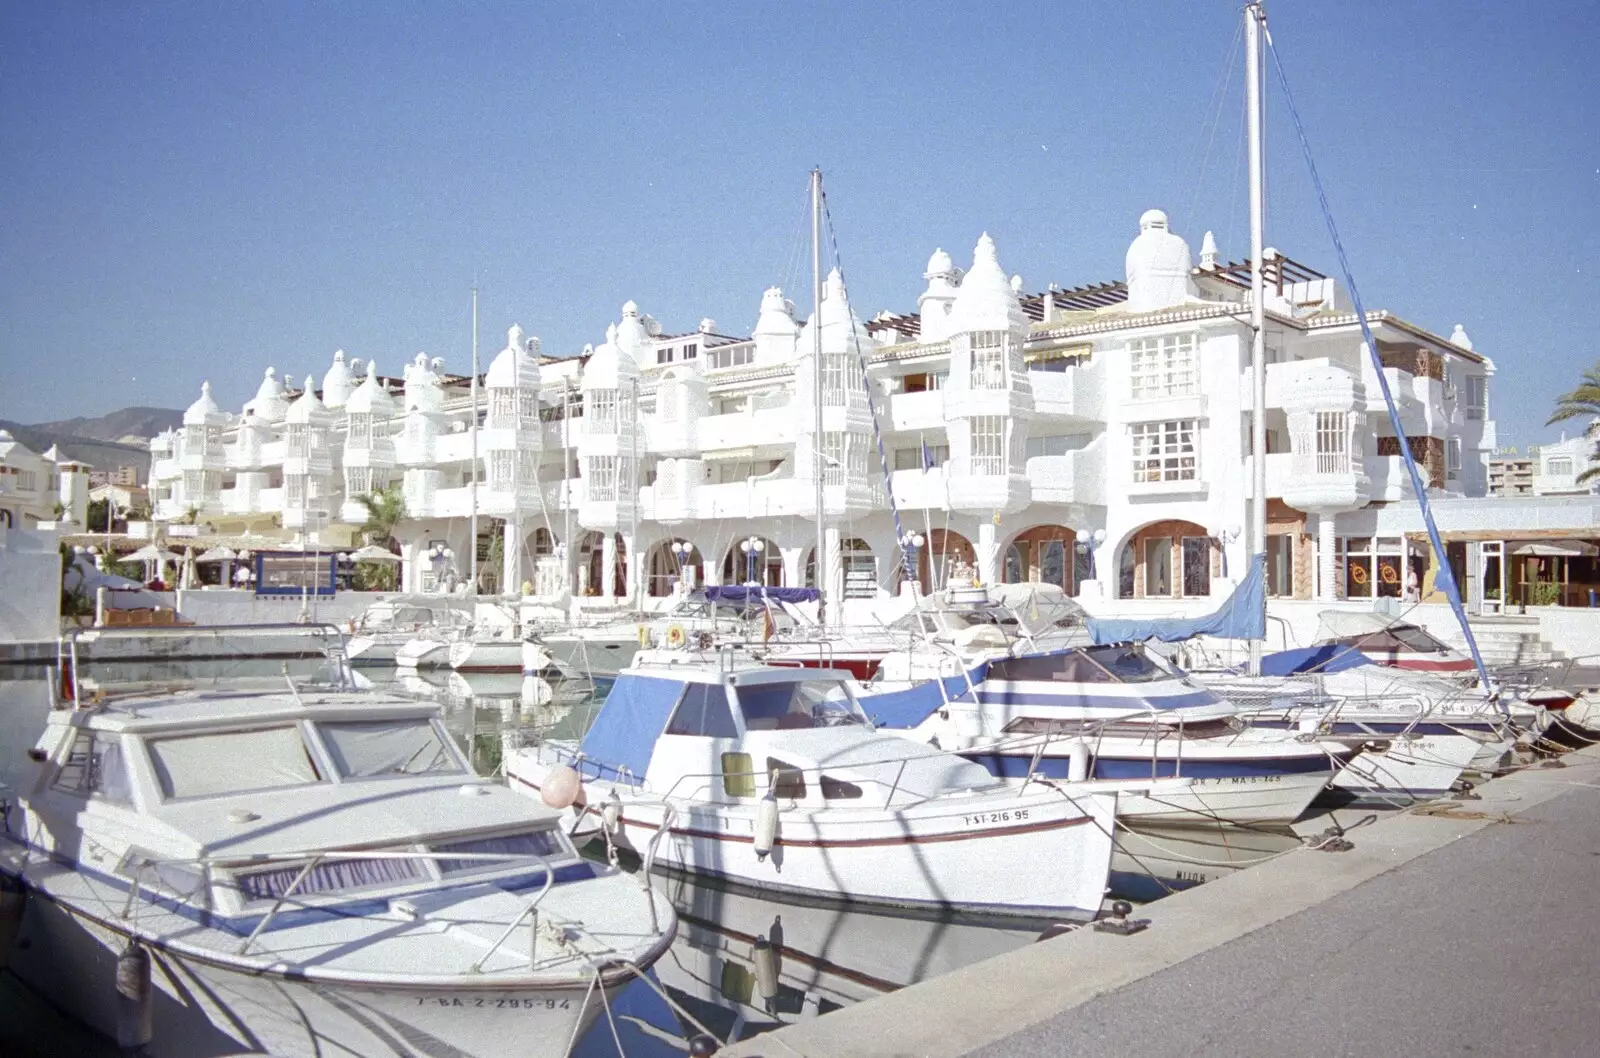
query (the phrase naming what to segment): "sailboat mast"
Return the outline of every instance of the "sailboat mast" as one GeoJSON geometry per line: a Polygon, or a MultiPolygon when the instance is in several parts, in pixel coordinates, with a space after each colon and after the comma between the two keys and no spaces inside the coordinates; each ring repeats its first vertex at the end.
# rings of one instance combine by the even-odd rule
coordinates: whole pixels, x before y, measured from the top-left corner
{"type": "Polygon", "coordinates": [[[478,591],[478,500],[477,483],[479,474],[478,429],[478,395],[479,373],[478,324],[478,289],[475,282],[472,292],[472,356],[470,389],[471,397],[470,429],[471,439],[471,466],[469,478],[469,531],[470,575],[471,593],[475,596],[478,591]]]}
{"type": "MultiPolygon", "coordinates": [[[[1253,480],[1250,528],[1247,539],[1251,561],[1266,549],[1266,465],[1264,305],[1263,246],[1264,224],[1261,91],[1261,39],[1265,13],[1260,3],[1250,3],[1243,9],[1246,21],[1246,69],[1251,257],[1251,318],[1252,340],[1251,365],[1252,390],[1251,443],[1253,480]]],[[[1251,639],[1249,646],[1248,672],[1259,676],[1263,644],[1260,639],[1251,639]]]]}
{"type": "Polygon", "coordinates": [[[826,625],[826,598],[824,586],[826,563],[825,496],[826,461],[823,428],[823,395],[824,377],[822,345],[821,204],[821,171],[819,166],[811,172],[813,301],[813,352],[815,369],[814,448],[816,537],[815,554],[815,585],[819,594],[818,620],[820,628],[826,625]]]}

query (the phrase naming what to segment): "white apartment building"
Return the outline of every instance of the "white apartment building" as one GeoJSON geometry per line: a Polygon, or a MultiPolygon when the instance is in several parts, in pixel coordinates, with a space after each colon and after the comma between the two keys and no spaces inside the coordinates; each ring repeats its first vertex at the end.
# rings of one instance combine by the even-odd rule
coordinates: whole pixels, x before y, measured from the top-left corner
{"type": "Polygon", "coordinates": [[[85,525],[88,500],[90,470],[89,465],[64,457],[54,445],[43,454],[36,454],[16,440],[9,431],[0,429],[0,525],[9,528],[36,528],[41,522],[52,528],[59,521],[85,525]]]}
{"type": "MultiPolygon", "coordinates": [[[[983,582],[1046,580],[1090,599],[1221,595],[1246,563],[1251,388],[1248,265],[1223,262],[1208,232],[1196,268],[1188,244],[1152,209],[1126,252],[1123,280],[1029,294],[1002,270],[995,242],[984,234],[965,269],[941,249],[930,257],[914,312],[859,318],[837,272],[828,278],[819,319],[802,321],[780,289],[766,290],[749,337],[724,336],[709,319],[692,332],[668,334],[629,301],[599,347],[569,359],[545,358],[517,326],[487,368],[475,416],[467,381],[420,354],[394,379],[337,354],[322,381],[288,393],[272,369],[238,415],[221,411],[205,386],[180,428],[152,441],[151,493],[158,521],[194,515],[221,533],[251,532],[346,545],[365,515],[355,496],[394,483],[402,488],[409,517],[401,528],[404,587],[428,591],[465,571],[474,478],[483,558],[499,550],[498,584],[549,596],[664,598],[680,583],[815,583],[816,475],[823,476],[824,584],[833,599],[871,599],[901,591],[905,560],[924,589],[968,572],[983,582]],[[820,435],[813,403],[819,386],[824,407],[820,435]],[[813,326],[821,326],[821,363],[813,352],[813,326]]],[[[1268,250],[1266,416],[1270,591],[1284,597],[1363,595],[1390,567],[1373,558],[1392,544],[1340,526],[1358,511],[1406,501],[1411,488],[1379,387],[1386,382],[1431,491],[1481,497],[1496,438],[1487,395],[1494,366],[1459,329],[1447,339],[1383,310],[1368,314],[1383,366],[1381,382],[1365,352],[1358,322],[1336,280],[1268,250]]]]}
{"type": "Polygon", "coordinates": [[[1580,436],[1569,437],[1563,432],[1559,441],[1529,446],[1525,455],[1507,454],[1495,456],[1490,462],[1491,492],[1498,495],[1592,495],[1600,485],[1600,481],[1591,480],[1579,483],[1578,478],[1593,465],[1600,452],[1600,418],[1591,422],[1580,436]]]}

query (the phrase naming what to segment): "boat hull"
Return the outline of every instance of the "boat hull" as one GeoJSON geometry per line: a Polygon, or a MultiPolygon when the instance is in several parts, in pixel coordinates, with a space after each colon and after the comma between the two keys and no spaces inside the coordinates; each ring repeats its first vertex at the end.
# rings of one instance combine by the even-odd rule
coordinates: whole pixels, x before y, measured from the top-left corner
{"type": "Polygon", "coordinates": [[[524,669],[523,644],[520,639],[485,641],[463,641],[452,644],[448,651],[448,665],[456,671],[464,673],[522,673],[524,669]]]}
{"type": "MultiPolygon", "coordinates": [[[[950,909],[993,916],[1088,918],[1099,912],[1109,874],[1117,794],[1102,793],[1068,796],[1042,785],[1032,793],[1007,790],[918,802],[899,809],[781,810],[775,843],[767,856],[756,852],[757,803],[679,805],[666,835],[655,843],[655,864],[776,893],[895,907],[950,909]]],[[[661,798],[618,787],[622,805],[616,844],[646,858],[664,820],[661,798]]],[[[548,765],[519,754],[506,761],[511,784],[535,796],[548,765]]]]}
{"type": "MultiPolygon", "coordinates": [[[[487,1056],[504,1054],[507,1039],[517,1039],[517,1054],[556,1058],[602,1014],[601,1000],[581,987],[526,989],[463,989],[378,987],[310,981],[272,972],[244,972],[151,943],[153,1054],[180,1054],[188,1058],[259,1050],[281,1058],[311,1058],[336,1053],[374,1056],[428,1054],[487,1056]]],[[[116,961],[135,935],[110,921],[105,908],[77,909],[24,882],[26,903],[9,966],[20,978],[96,1030],[114,1038],[117,1030],[116,961]]],[[[619,980],[606,989],[612,997],[624,986],[619,980]]]]}

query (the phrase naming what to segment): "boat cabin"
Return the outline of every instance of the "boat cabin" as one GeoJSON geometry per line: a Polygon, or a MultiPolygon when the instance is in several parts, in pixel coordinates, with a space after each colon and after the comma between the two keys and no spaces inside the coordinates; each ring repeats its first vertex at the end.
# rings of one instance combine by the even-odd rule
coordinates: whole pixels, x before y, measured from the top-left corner
{"type": "Polygon", "coordinates": [[[573,765],[601,792],[611,783],[673,799],[720,804],[750,803],[772,791],[785,806],[880,808],[918,801],[957,789],[994,786],[986,770],[915,743],[876,731],[853,694],[849,673],[837,670],[646,663],[622,672],[583,741],[573,765]]]}
{"type": "Polygon", "coordinates": [[[1327,611],[1320,615],[1318,643],[1351,646],[1380,665],[1412,671],[1426,672],[1448,676],[1473,674],[1476,670],[1472,661],[1426,630],[1412,623],[1392,620],[1382,614],[1362,612],[1327,611]]]}
{"type": "Polygon", "coordinates": [[[291,891],[297,915],[374,899],[405,900],[431,891],[487,883],[515,891],[543,884],[547,864],[557,877],[586,870],[551,812],[474,773],[444,728],[437,705],[402,699],[341,694],[193,692],[118,699],[109,705],[53,710],[31,755],[38,773],[9,816],[9,840],[214,926],[245,932],[291,891]]]}

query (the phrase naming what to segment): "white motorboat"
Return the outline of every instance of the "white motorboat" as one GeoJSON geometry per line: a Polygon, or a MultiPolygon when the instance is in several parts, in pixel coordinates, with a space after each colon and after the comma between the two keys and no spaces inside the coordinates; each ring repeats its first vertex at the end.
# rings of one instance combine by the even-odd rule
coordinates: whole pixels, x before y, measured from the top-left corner
{"type": "Polygon", "coordinates": [[[150,693],[53,711],[31,756],[37,769],[5,812],[0,877],[26,894],[9,967],[81,1020],[133,1047],[155,1038],[171,1054],[257,1050],[277,1055],[503,1054],[510,1038],[524,1055],[564,1055],[613,994],[658,958],[675,934],[676,917],[664,895],[577,855],[556,814],[470,772],[432,704],[290,686],[275,693],[237,690],[150,693]]]}
{"type": "Polygon", "coordinates": [[[1476,682],[1476,670],[1473,661],[1418,625],[1375,612],[1330,610],[1320,613],[1316,644],[1339,644],[1353,647],[1379,665],[1470,682],[1476,682]]]}
{"type": "Polygon", "coordinates": [[[547,742],[506,755],[505,768],[513,785],[572,809],[615,844],[644,854],[655,863],[767,890],[862,903],[964,910],[1027,917],[1093,916],[1100,908],[1110,862],[1116,789],[1046,781],[1020,789],[992,777],[982,767],[925,745],[875,731],[855,701],[847,672],[776,668],[679,652],[646,652],[616,682],[581,744],[547,742]]]}
{"type": "MultiPolygon", "coordinates": [[[[917,691],[870,693],[861,698],[862,709],[881,728],[958,752],[1001,778],[1122,780],[1186,777],[1188,785],[1177,791],[1125,794],[1118,804],[1118,818],[1156,821],[1287,824],[1301,815],[1355,752],[1293,731],[1273,730],[1243,723],[1238,707],[1131,643],[1074,647],[1048,653],[997,657],[960,672],[961,655],[944,656],[944,695],[932,699],[917,691]]],[[[913,661],[915,671],[927,671],[938,659],[913,661]]]]}
{"type": "Polygon", "coordinates": [[[1252,725],[1296,731],[1365,748],[1335,777],[1332,785],[1358,799],[1383,803],[1431,798],[1450,793],[1467,770],[1491,772],[1498,768],[1518,738],[1511,714],[1480,690],[1428,674],[1380,666],[1352,647],[1333,644],[1272,653],[1262,659],[1262,676],[1253,677],[1234,672],[1197,673],[1195,679],[1246,707],[1252,725]]]}
{"type": "MultiPolygon", "coordinates": [[[[444,596],[397,596],[375,603],[352,623],[346,649],[349,660],[355,665],[374,665],[397,664],[399,651],[413,641],[430,638],[441,642],[458,632],[468,623],[468,613],[459,604],[453,605],[444,596]]],[[[415,666],[418,654],[413,652],[411,664],[415,666]]]]}

